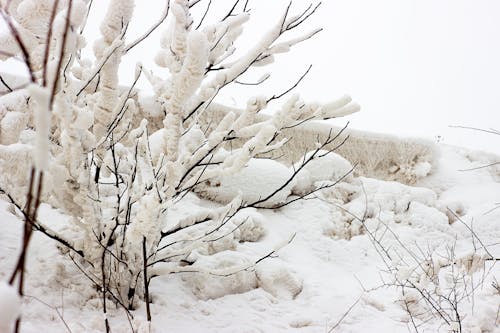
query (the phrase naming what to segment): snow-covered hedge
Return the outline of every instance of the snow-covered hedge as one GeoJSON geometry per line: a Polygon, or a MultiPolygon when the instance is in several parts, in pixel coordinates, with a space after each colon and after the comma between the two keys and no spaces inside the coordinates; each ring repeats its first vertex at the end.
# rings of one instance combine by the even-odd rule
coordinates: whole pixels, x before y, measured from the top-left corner
{"type": "MultiPolygon", "coordinates": [[[[392,135],[348,129],[344,133],[350,137],[344,144],[337,148],[336,153],[340,155],[356,166],[355,174],[386,180],[392,180],[408,184],[413,184],[431,173],[436,164],[438,156],[438,150],[435,143],[424,139],[396,137],[392,135]]],[[[286,146],[275,150],[266,155],[280,160],[289,165],[294,163],[303,157],[304,152],[314,149],[318,140],[323,140],[332,132],[337,133],[343,129],[327,122],[316,122],[307,123],[302,126],[287,128],[280,133],[282,137],[291,138],[286,146]]],[[[229,112],[241,112],[241,110],[215,104],[210,107],[214,110],[208,119],[202,117],[202,121],[210,125],[216,122],[229,112]]],[[[243,142],[236,140],[231,143],[233,147],[243,142]]],[[[335,147],[338,142],[327,146],[329,148],[335,147]]],[[[261,119],[266,119],[268,115],[260,115],[261,119]]]]}

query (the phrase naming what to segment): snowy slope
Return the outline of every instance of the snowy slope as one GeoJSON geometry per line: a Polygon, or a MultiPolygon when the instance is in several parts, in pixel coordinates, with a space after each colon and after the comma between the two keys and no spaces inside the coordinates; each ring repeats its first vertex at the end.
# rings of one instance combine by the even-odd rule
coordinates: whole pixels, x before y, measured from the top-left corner
{"type": "MultiPolygon", "coordinates": [[[[473,220],[473,231],[493,256],[500,257],[500,209],[492,210],[500,200],[500,170],[493,167],[459,172],[493,162],[494,156],[441,145],[438,161],[431,174],[412,187],[398,183],[363,177],[351,178],[319,194],[317,199],[299,201],[278,210],[253,210],[249,212],[253,225],[232,238],[219,242],[217,247],[200,251],[193,267],[200,270],[228,268],[255,261],[295,235],[291,242],[252,268],[228,277],[213,276],[206,273],[179,273],[153,279],[151,286],[152,302],[153,332],[406,332],[412,325],[411,320],[400,301],[403,297],[400,290],[390,285],[391,275],[383,272],[387,267],[368,234],[367,229],[394,255],[391,265],[400,268],[397,274],[403,274],[406,266],[409,270],[414,260],[411,253],[427,252],[444,253],[453,246],[457,257],[464,255],[481,246],[468,228],[454,217],[455,212],[466,224],[473,220]],[[365,215],[364,227],[359,220],[365,215]]],[[[60,255],[55,243],[36,233],[30,247],[26,296],[23,302],[22,332],[101,332],[103,328],[100,299],[88,280],[80,273],[70,259],[60,255]]],[[[498,332],[500,295],[491,283],[500,277],[498,267],[488,260],[485,264],[488,274],[476,273],[476,284],[485,275],[482,287],[462,303],[465,316],[462,321],[464,332],[498,332]]],[[[7,279],[18,253],[21,221],[3,200],[0,204],[0,280],[7,279]]],[[[111,332],[130,332],[131,324],[141,332],[148,332],[144,306],[133,311],[135,318],[130,323],[121,309],[111,309],[111,332]]],[[[68,223],[64,217],[44,204],[40,219],[57,229],[68,223]]],[[[448,332],[451,326],[436,317],[419,327],[419,332],[448,332]]],[[[192,209],[193,205],[214,205],[194,197],[186,197],[184,209],[192,209]]]]}

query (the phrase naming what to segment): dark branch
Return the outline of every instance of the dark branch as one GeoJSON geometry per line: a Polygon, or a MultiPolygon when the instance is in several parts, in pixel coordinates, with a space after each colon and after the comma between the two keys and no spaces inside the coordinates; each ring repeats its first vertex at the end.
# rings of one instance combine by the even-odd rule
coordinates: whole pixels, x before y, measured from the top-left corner
{"type": "Polygon", "coordinates": [[[304,72],[298,80],[289,88],[280,94],[278,95],[274,95],[266,101],[268,103],[273,100],[276,100],[282,97],[298,86],[298,85],[305,77],[309,72],[312,67],[312,65],[309,65],[308,69],[304,72]]]}

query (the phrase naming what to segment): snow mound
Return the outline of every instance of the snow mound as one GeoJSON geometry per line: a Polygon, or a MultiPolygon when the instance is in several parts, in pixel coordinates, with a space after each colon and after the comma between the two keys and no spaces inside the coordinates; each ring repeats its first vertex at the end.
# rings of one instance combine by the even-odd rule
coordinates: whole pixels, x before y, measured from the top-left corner
{"type": "MultiPolygon", "coordinates": [[[[222,203],[229,203],[241,192],[243,202],[250,203],[256,202],[267,197],[287,182],[291,175],[290,170],[283,164],[273,160],[252,158],[243,169],[233,174],[227,174],[208,181],[202,185],[198,186],[196,190],[200,196],[206,199],[222,203]]],[[[266,207],[272,207],[283,203],[291,193],[294,182],[292,181],[275,195],[259,205],[266,207]]]]}
{"type": "Polygon", "coordinates": [[[21,307],[21,301],[15,289],[4,281],[0,281],[0,332],[10,332],[12,325],[20,313],[21,307]]]}
{"type": "Polygon", "coordinates": [[[206,300],[219,298],[228,295],[243,293],[253,289],[257,288],[257,279],[255,273],[247,268],[252,266],[254,262],[251,258],[241,253],[233,251],[223,251],[210,256],[203,256],[199,258],[193,266],[193,270],[200,271],[187,278],[193,292],[198,298],[206,300]]]}
{"type": "MultiPolygon", "coordinates": [[[[301,169],[297,175],[297,181],[291,192],[299,195],[304,194],[314,189],[314,183],[321,181],[337,181],[343,177],[347,180],[353,180],[353,175],[348,173],[353,167],[351,163],[341,156],[335,153],[324,150],[320,150],[316,154],[314,158],[301,169]]],[[[310,151],[305,155],[305,159],[308,159],[316,151],[310,151]]],[[[301,166],[301,162],[295,164],[295,169],[301,166]]]]}
{"type": "Polygon", "coordinates": [[[197,259],[196,253],[197,252],[204,255],[212,255],[221,252],[229,250],[235,250],[237,246],[237,241],[234,234],[230,233],[230,228],[233,225],[229,225],[225,228],[221,228],[221,232],[226,232],[227,236],[221,238],[213,241],[207,242],[206,248],[201,247],[199,250],[195,252],[195,254],[191,254],[190,258],[197,259]]]}
{"type": "MultiPolygon", "coordinates": [[[[415,187],[406,185],[396,182],[389,181],[389,182],[368,178],[360,177],[361,184],[371,201],[383,210],[392,210],[397,213],[401,213],[407,211],[411,202],[417,202],[429,206],[434,206],[437,201],[437,194],[433,191],[429,189],[421,187],[415,187]]],[[[364,196],[360,192],[358,199],[364,196]]]]}
{"type": "Polygon", "coordinates": [[[264,261],[258,264],[256,268],[256,274],[258,282],[258,286],[274,296],[280,298],[293,299],[303,290],[303,281],[297,277],[283,261],[273,260],[267,260],[269,261],[264,261]]]}
{"type": "MultiPolygon", "coordinates": [[[[387,224],[392,222],[415,226],[429,230],[440,230],[444,232],[448,231],[449,225],[452,221],[446,213],[447,205],[438,199],[438,195],[432,190],[427,188],[410,186],[396,182],[360,177],[349,183],[343,182],[331,188],[323,190],[321,194],[325,200],[332,203],[331,210],[331,220],[323,223],[323,234],[331,237],[347,239],[365,233],[362,218],[366,219],[365,224],[369,226],[381,223],[387,224]]],[[[456,204],[456,213],[460,213],[465,209],[460,204],[456,204]]]]}
{"type": "Polygon", "coordinates": [[[447,216],[449,224],[451,224],[455,222],[462,216],[466,214],[467,210],[463,203],[459,201],[455,200],[449,200],[441,199],[438,203],[438,204],[437,208],[447,216]]]}
{"type": "Polygon", "coordinates": [[[402,222],[406,222],[410,225],[414,225],[427,228],[440,229],[445,232],[449,224],[448,216],[436,208],[427,206],[419,202],[411,202],[402,222]]]}
{"type": "Polygon", "coordinates": [[[241,242],[256,242],[262,238],[265,234],[265,230],[263,226],[264,217],[255,210],[251,210],[249,209],[239,214],[233,218],[233,225],[237,226],[237,228],[234,232],[234,237],[241,242]]]}
{"type": "MultiPolygon", "coordinates": [[[[226,236],[222,237],[217,236],[215,240],[207,242],[206,247],[201,247],[198,252],[205,255],[211,255],[228,250],[237,250],[238,243],[249,242],[258,242],[265,234],[265,230],[262,221],[262,217],[258,217],[257,215],[238,214],[231,223],[228,223],[224,226],[220,228],[220,233],[226,236]]],[[[192,254],[192,258],[197,259],[196,254],[192,254]]]]}

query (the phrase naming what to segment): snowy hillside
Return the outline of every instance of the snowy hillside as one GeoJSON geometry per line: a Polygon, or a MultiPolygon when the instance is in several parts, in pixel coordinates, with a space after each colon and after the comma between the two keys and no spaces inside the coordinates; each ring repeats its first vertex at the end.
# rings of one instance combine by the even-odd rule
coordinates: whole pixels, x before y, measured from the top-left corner
{"type": "MultiPolygon", "coordinates": [[[[433,312],[414,290],[406,288],[404,293],[394,285],[407,279],[424,288],[431,288],[432,281],[420,270],[430,255],[435,264],[441,263],[439,283],[444,295],[454,289],[459,298],[460,321],[464,332],[498,332],[500,296],[497,283],[500,271],[494,261],[485,260],[490,254],[498,258],[500,254],[500,209],[494,210],[500,199],[499,170],[493,167],[467,171],[458,171],[487,164],[490,156],[453,147],[442,146],[435,170],[415,186],[363,177],[352,177],[318,193],[316,199],[299,201],[279,209],[254,209],[237,220],[248,219],[239,230],[193,254],[184,272],[179,271],[151,280],[153,332],[405,332],[412,323],[406,306],[414,307],[415,320],[420,332],[448,332],[455,323],[446,324],[445,318],[456,318],[446,302],[441,303],[444,318],[433,312]],[[452,273],[446,264],[449,256],[465,262],[452,273]],[[452,289],[451,273],[461,277],[452,289]],[[466,261],[475,256],[483,259],[471,265],[466,261]],[[387,251],[392,261],[385,256],[381,251],[387,251]]],[[[22,303],[23,332],[102,332],[99,294],[68,257],[60,256],[55,243],[37,232],[31,245],[27,271],[26,297],[22,303]]],[[[2,202],[0,207],[0,279],[5,280],[17,257],[22,222],[8,203],[2,202]]],[[[148,332],[143,305],[131,312],[134,318],[127,319],[122,309],[112,308],[109,316],[113,332],[129,332],[131,323],[140,332],[148,332]]],[[[57,230],[64,228],[69,219],[44,204],[39,219],[57,230]]],[[[181,216],[194,207],[215,205],[191,195],[174,214],[181,216]]],[[[252,180],[247,178],[249,186],[243,191],[251,191],[252,180]]]]}

